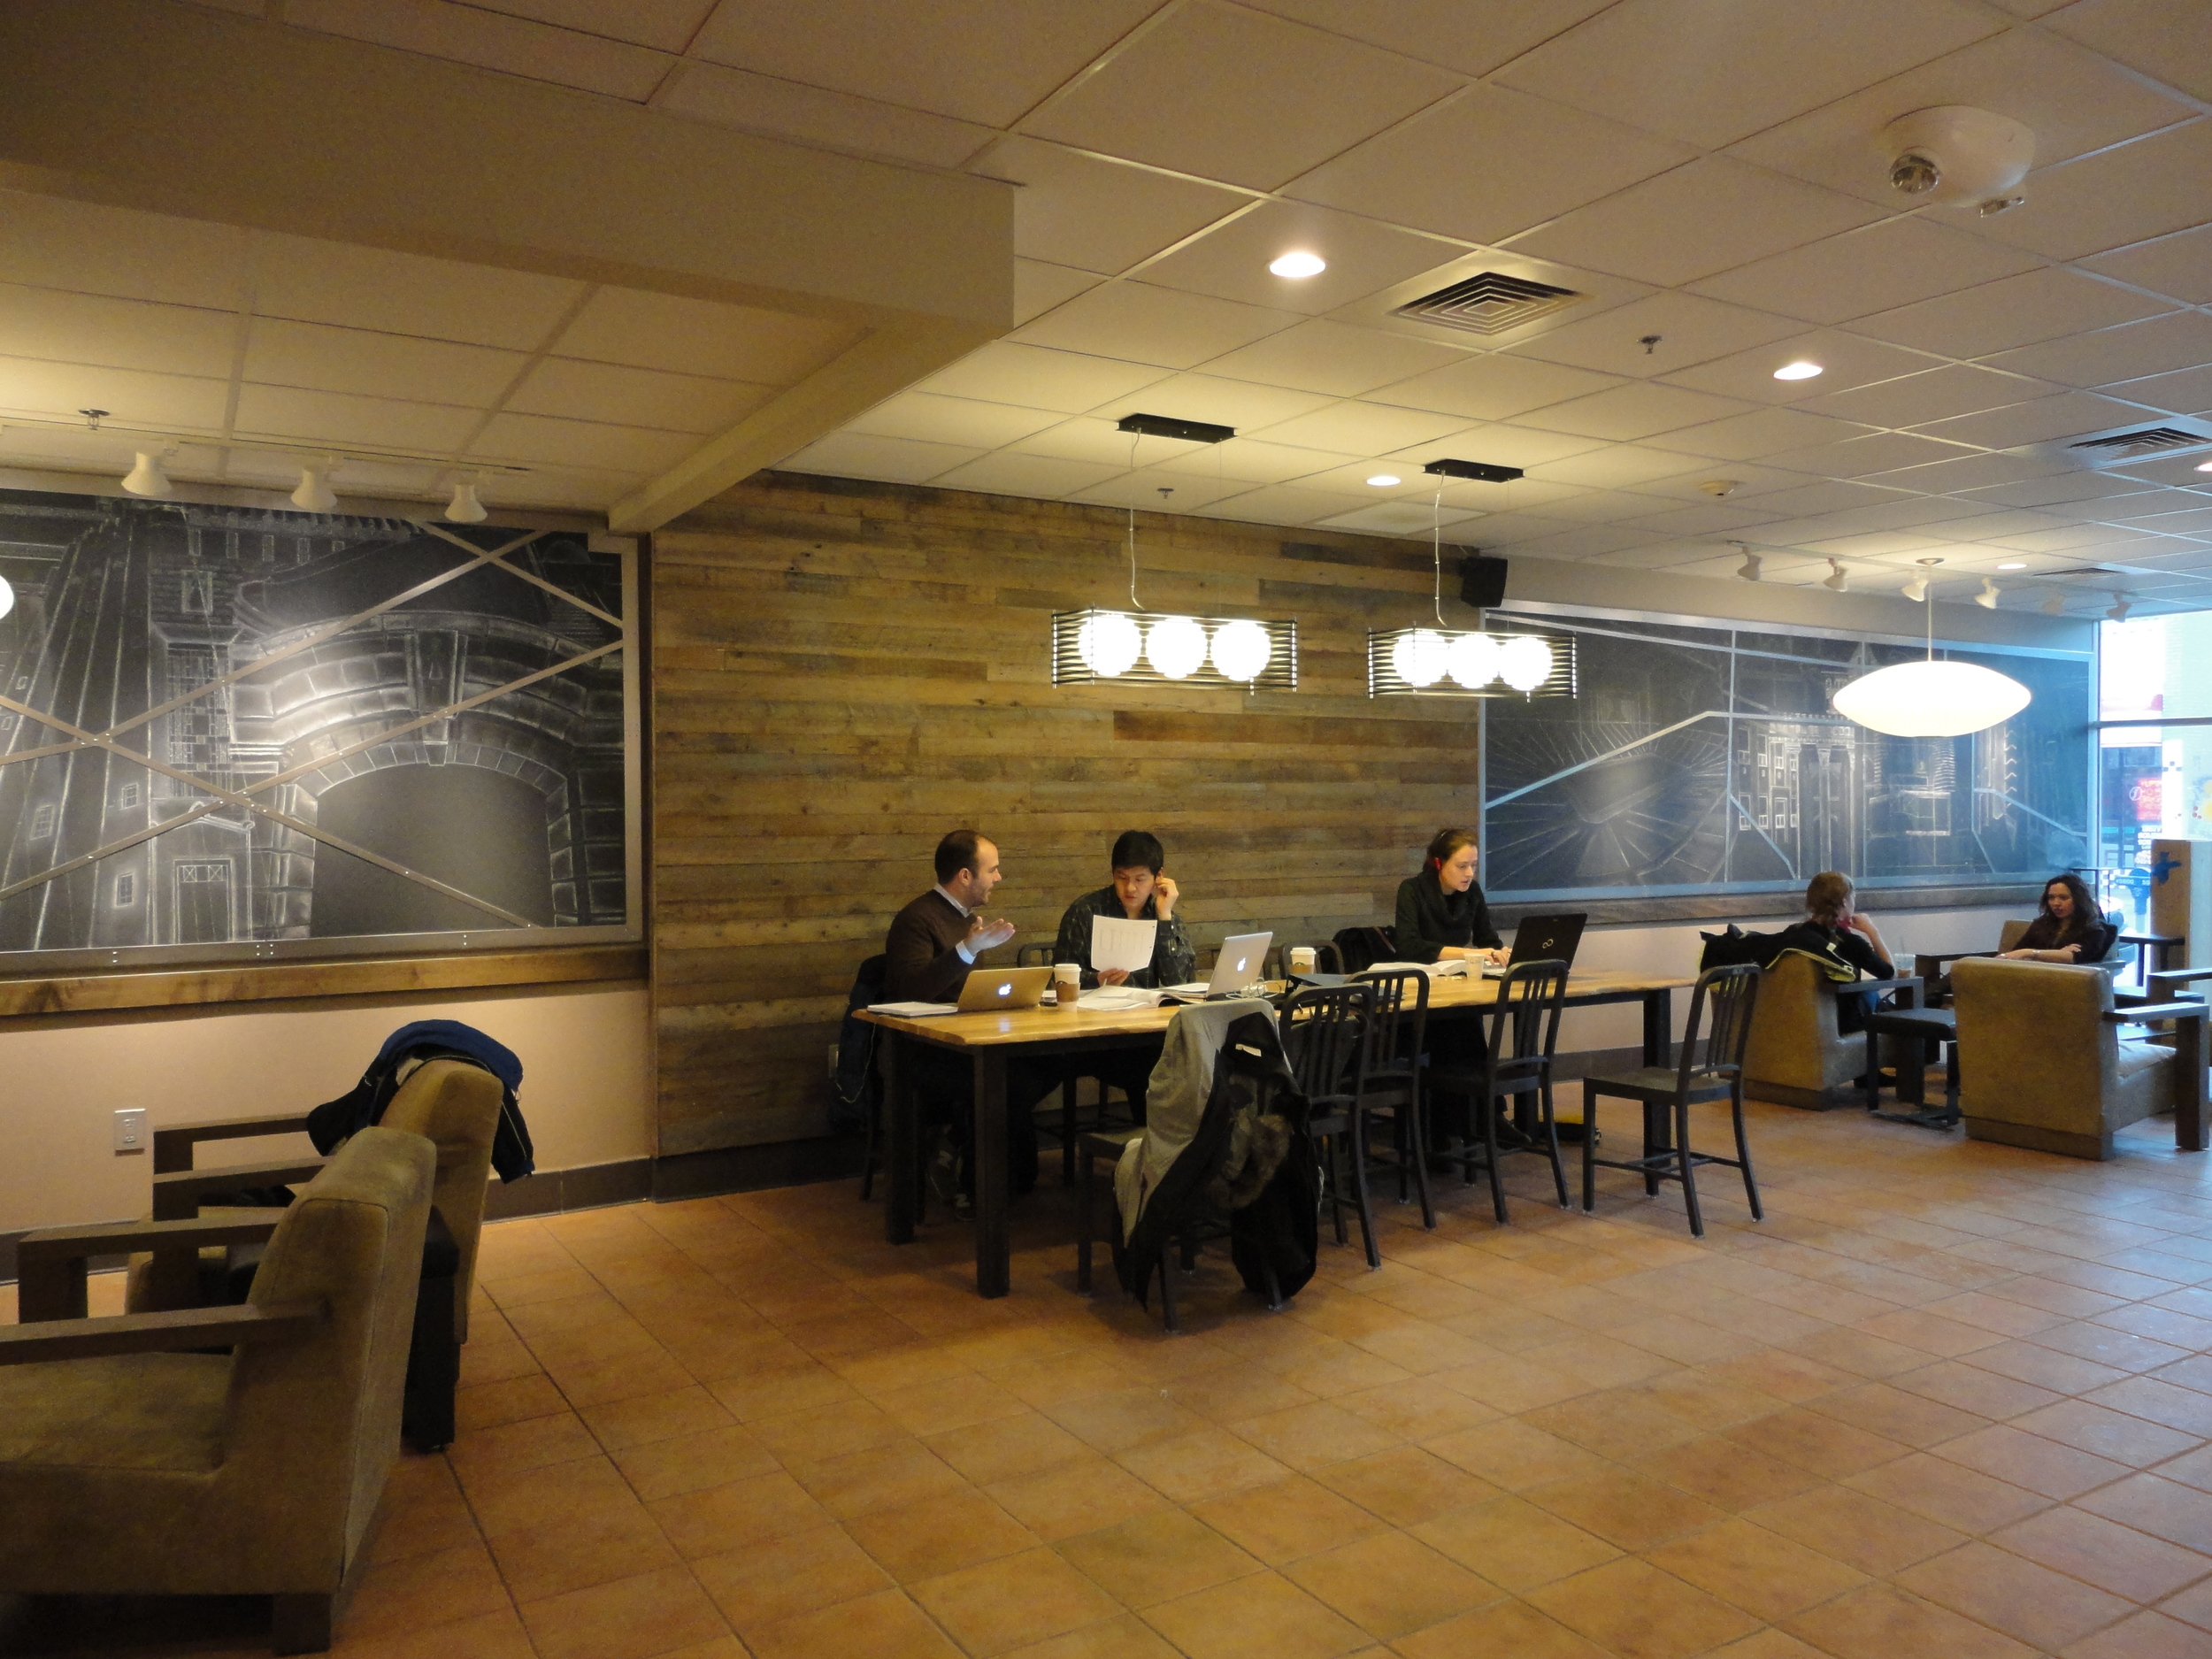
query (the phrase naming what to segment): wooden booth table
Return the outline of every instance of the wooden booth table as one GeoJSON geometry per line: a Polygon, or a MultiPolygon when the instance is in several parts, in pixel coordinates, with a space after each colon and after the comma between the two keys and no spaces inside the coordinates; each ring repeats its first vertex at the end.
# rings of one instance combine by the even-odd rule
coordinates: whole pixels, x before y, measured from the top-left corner
{"type": "MultiPolygon", "coordinates": [[[[1010,1056],[1062,1056],[1135,1045],[1163,1034],[1176,1009],[1169,1005],[1116,1011],[1052,1009],[910,1018],[864,1010],[858,1017],[878,1026],[884,1039],[878,1045],[885,1118],[886,1233],[893,1244],[913,1240],[919,1206],[918,1116],[909,1078],[910,1045],[931,1046],[969,1056],[973,1066],[975,1232],[978,1292],[987,1299],[1005,1296],[1010,1285],[1006,1189],[1007,1064],[1010,1056]]],[[[1694,984],[1693,976],[1657,976],[1591,970],[1571,975],[1564,1003],[1572,1008],[1639,1002],[1643,1009],[1643,1064],[1670,1064],[1673,991],[1694,984]]],[[[1498,982],[1476,977],[1443,977],[1431,984],[1430,1020],[1477,1018],[1496,1001],[1498,982]]]]}

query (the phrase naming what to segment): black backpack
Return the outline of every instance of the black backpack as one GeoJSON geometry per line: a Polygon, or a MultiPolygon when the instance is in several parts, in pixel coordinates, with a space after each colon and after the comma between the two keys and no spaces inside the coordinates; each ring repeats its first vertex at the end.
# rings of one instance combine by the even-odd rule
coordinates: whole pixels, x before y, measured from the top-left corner
{"type": "Polygon", "coordinates": [[[1395,960],[1398,949],[1394,928],[1374,926],[1361,926],[1344,928],[1334,933],[1333,941],[1341,956],[1344,972],[1348,975],[1359,973],[1379,962],[1395,960]]]}

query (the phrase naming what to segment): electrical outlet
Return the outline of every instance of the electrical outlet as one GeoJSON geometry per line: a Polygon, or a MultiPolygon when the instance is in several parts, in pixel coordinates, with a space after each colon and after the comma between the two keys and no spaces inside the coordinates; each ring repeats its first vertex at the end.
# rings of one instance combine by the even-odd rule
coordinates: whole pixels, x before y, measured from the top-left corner
{"type": "Polygon", "coordinates": [[[144,1151],[150,1146],[149,1111],[145,1109],[118,1110],[113,1115],[113,1149],[119,1153],[144,1151]]]}

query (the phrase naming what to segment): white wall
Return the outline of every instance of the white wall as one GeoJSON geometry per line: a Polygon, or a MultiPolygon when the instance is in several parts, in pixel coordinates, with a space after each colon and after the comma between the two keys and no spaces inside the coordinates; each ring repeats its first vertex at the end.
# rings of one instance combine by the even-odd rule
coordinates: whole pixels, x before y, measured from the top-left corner
{"type": "MultiPolygon", "coordinates": [[[[451,1018],[479,1027],[515,1050],[526,1067],[519,1101],[543,1171],[646,1157],[654,1151],[648,991],[636,983],[476,994],[450,1001],[351,999],[59,1019],[9,1020],[0,1030],[0,1232],[124,1219],[146,1212],[151,1156],[111,1150],[112,1112],[123,1107],[147,1107],[155,1127],[227,1118],[302,1112],[350,1088],[391,1031],[413,1019],[451,1018]]],[[[219,1143],[204,1148],[201,1163],[217,1165],[288,1156],[311,1150],[303,1137],[219,1143]]]]}

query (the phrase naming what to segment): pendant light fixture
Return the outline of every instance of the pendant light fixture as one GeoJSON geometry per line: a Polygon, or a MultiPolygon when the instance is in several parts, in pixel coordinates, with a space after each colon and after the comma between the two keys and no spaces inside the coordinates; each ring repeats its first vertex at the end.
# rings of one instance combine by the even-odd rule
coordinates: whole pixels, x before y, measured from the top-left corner
{"type": "Polygon", "coordinates": [[[1433,611],[1437,624],[1368,633],[1368,672],[1370,698],[1388,695],[1571,697],[1577,695],[1575,641],[1573,634],[1494,634],[1481,626],[1471,632],[1446,627],[1441,611],[1440,485],[1434,498],[1432,520],[1433,611]]]}
{"type": "Polygon", "coordinates": [[[288,497],[294,504],[305,511],[326,514],[337,505],[337,499],[327,480],[330,462],[303,465],[300,482],[288,497]]]}
{"type": "Polygon", "coordinates": [[[121,481],[121,488],[128,492],[144,497],[165,498],[173,493],[173,486],[164,469],[162,455],[157,452],[136,451],[133,467],[121,481]]]}
{"type": "Polygon", "coordinates": [[[1970,663],[1934,659],[1932,647],[1933,602],[1927,600],[1927,658],[1886,667],[1848,681],[1831,699],[1837,712],[1858,725],[1887,735],[1908,737],[1950,737],[1981,732],[2007,719],[2027,706],[2032,696],[2027,687],[1995,671],[1970,663]]]}
{"type": "Polygon", "coordinates": [[[443,515],[449,521],[470,524],[483,522],[489,515],[480,498],[478,480],[472,475],[454,482],[450,501],[443,515]]]}
{"type": "MultiPolygon", "coordinates": [[[[1107,680],[1292,690],[1297,687],[1297,637],[1295,619],[1260,620],[1149,612],[1142,608],[1139,595],[1134,501],[1128,511],[1129,610],[1094,608],[1054,614],[1051,619],[1052,679],[1056,686],[1107,680]]],[[[1133,414],[1121,419],[1118,429],[1132,434],[1130,469],[1134,473],[1139,440],[1147,435],[1212,444],[1234,436],[1234,428],[1162,416],[1133,414]]]]}

